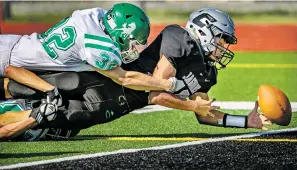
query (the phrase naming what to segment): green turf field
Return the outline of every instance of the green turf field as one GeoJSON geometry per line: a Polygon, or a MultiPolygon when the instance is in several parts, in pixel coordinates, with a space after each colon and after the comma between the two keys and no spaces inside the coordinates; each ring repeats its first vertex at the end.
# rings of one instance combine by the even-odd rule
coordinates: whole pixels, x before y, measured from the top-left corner
{"type": "Polygon", "coordinates": [[[230,67],[219,71],[218,81],[219,83],[212,88],[210,92],[210,97],[216,97],[220,101],[253,101],[257,99],[257,90],[261,84],[269,84],[275,86],[279,88],[286,93],[290,101],[297,101],[297,53],[293,52],[276,52],[272,53],[266,52],[257,53],[249,52],[237,52],[234,60],[230,63],[230,67]],[[248,66],[248,64],[257,64],[258,68],[242,68],[232,67],[232,65],[240,67],[242,63],[248,66]],[[263,64],[276,64],[271,68],[263,68],[263,64]],[[290,64],[294,68],[286,68],[286,64],[290,64]]]}
{"type": "MultiPolygon", "coordinates": [[[[221,128],[202,125],[199,125],[193,113],[189,112],[173,110],[173,111],[154,112],[143,114],[131,114],[110,123],[96,126],[83,131],[79,135],[77,140],[63,141],[19,142],[0,142],[0,165],[48,159],[73,155],[117,150],[131,148],[142,148],[177,143],[186,141],[171,139],[174,137],[178,138],[185,137],[206,138],[227,136],[229,135],[242,134],[250,132],[259,132],[259,130],[251,129],[239,129],[221,128]],[[167,137],[167,140],[131,140],[115,139],[111,137],[167,137]]],[[[280,88],[286,93],[291,101],[297,101],[297,54],[280,52],[278,53],[249,53],[238,52],[230,68],[219,71],[219,82],[210,92],[210,97],[215,97],[221,101],[255,101],[258,87],[262,84],[270,84],[280,88]],[[258,64],[256,68],[236,68],[242,64],[258,64]],[[263,64],[276,64],[274,66],[279,68],[261,68],[263,64]],[[278,64],[291,64],[294,68],[287,68],[278,64]]],[[[296,111],[293,115],[291,123],[288,127],[284,127],[275,125],[271,126],[269,130],[296,127],[297,127],[297,114],[296,111]]],[[[239,111],[225,110],[232,114],[248,114],[249,111],[243,110],[239,111]]]]}

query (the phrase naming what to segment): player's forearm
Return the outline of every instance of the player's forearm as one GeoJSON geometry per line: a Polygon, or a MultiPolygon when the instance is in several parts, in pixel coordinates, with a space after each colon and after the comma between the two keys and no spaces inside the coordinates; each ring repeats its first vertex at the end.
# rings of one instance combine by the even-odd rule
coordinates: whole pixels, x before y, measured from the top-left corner
{"type": "Polygon", "coordinates": [[[92,67],[99,73],[105,75],[105,76],[110,78],[115,82],[126,87],[134,90],[138,90],[142,91],[147,90],[169,90],[171,86],[172,82],[170,80],[154,78],[152,77],[139,72],[131,71],[126,71],[124,70],[120,67],[115,68],[112,70],[101,70],[95,67],[92,67]]]}
{"type": "Polygon", "coordinates": [[[139,72],[131,71],[127,71],[125,75],[125,78],[128,78],[136,80],[137,81],[131,81],[131,84],[127,85],[126,86],[126,87],[131,88],[135,90],[164,90],[168,91],[170,88],[172,84],[173,83],[169,80],[152,77],[139,72]]]}
{"type": "Polygon", "coordinates": [[[37,75],[30,71],[25,69],[13,66],[8,66],[5,71],[5,76],[6,76],[22,84],[26,85],[30,87],[44,92],[53,90],[54,88],[54,86],[43,80],[37,76],[37,75]]]}
{"type": "Polygon", "coordinates": [[[0,127],[13,123],[21,121],[27,119],[29,116],[31,111],[29,110],[25,110],[27,111],[10,111],[3,113],[5,114],[0,114],[0,127]]]}
{"type": "Polygon", "coordinates": [[[20,121],[15,123],[9,124],[0,128],[0,140],[9,139],[13,137],[17,136],[21,134],[27,130],[32,128],[36,126],[37,124],[35,120],[35,119],[30,117],[25,120],[20,121]]]}
{"type": "Polygon", "coordinates": [[[195,112],[197,108],[196,108],[197,106],[194,100],[188,100],[180,98],[172,94],[166,93],[164,92],[157,94],[157,92],[151,92],[150,95],[151,102],[152,104],[156,104],[172,108],[177,109],[179,109],[189,111],[193,111],[195,112]]]}
{"type": "Polygon", "coordinates": [[[235,128],[250,128],[250,126],[248,126],[248,116],[236,115],[231,115],[227,113],[224,113],[220,111],[216,110],[211,110],[212,114],[213,112],[214,117],[208,116],[202,117],[196,114],[198,118],[199,123],[202,124],[214,126],[224,127],[235,128]]]}
{"type": "Polygon", "coordinates": [[[217,110],[212,110],[209,112],[213,113],[214,117],[208,115],[206,116],[198,116],[200,115],[195,113],[197,116],[197,118],[200,124],[215,126],[218,126],[223,127],[223,124],[222,123],[225,113],[222,112],[217,110]]]}

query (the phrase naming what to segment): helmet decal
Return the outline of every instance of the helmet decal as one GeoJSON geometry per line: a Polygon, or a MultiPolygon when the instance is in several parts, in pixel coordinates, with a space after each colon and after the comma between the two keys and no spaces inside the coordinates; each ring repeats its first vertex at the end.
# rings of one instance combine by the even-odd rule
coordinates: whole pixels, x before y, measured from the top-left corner
{"type": "Polygon", "coordinates": [[[199,27],[203,27],[210,24],[208,21],[209,20],[211,22],[216,22],[216,19],[215,19],[211,16],[208,14],[202,14],[193,19],[193,23],[197,24],[199,27]]]}
{"type": "Polygon", "coordinates": [[[131,34],[136,28],[136,24],[133,22],[129,24],[125,23],[122,25],[122,28],[117,28],[113,30],[116,31],[122,31],[120,36],[124,38],[127,38],[130,34],[131,36],[131,34]]]}

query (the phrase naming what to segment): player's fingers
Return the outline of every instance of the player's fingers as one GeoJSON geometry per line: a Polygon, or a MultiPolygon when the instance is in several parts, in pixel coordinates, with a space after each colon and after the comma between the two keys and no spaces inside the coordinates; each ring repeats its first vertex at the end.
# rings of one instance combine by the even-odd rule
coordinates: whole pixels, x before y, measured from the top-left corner
{"type": "Polygon", "coordinates": [[[213,117],[214,117],[216,116],[212,113],[210,112],[209,111],[207,115],[213,117]]]}
{"type": "Polygon", "coordinates": [[[267,130],[269,129],[266,127],[262,126],[262,130],[268,131],[267,130]]]}
{"type": "Polygon", "coordinates": [[[210,100],[209,99],[209,104],[211,104],[217,100],[214,98],[210,100]]]}
{"type": "Polygon", "coordinates": [[[272,125],[272,122],[263,115],[260,114],[259,116],[263,125],[272,125]]]}
{"type": "Polygon", "coordinates": [[[212,99],[210,100],[206,100],[204,105],[206,105],[210,106],[216,99],[212,99]]]}
{"type": "Polygon", "coordinates": [[[255,106],[253,110],[256,112],[257,112],[258,108],[259,104],[258,106],[258,101],[256,101],[255,104],[255,106]]]}
{"type": "Polygon", "coordinates": [[[262,122],[263,125],[272,125],[272,122],[269,120],[262,122]]]}
{"type": "Polygon", "coordinates": [[[263,114],[259,114],[260,119],[266,121],[264,120],[268,120],[263,114]]]}
{"type": "Polygon", "coordinates": [[[213,110],[220,109],[220,106],[210,106],[210,110],[213,110]]]}

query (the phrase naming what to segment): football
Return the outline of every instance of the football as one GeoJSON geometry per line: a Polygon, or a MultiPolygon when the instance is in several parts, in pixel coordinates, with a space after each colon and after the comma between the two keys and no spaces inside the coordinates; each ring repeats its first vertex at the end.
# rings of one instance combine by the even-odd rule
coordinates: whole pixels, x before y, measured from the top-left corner
{"type": "Polygon", "coordinates": [[[266,117],[274,123],[282,126],[286,126],[290,124],[292,114],[292,110],[291,105],[287,96],[279,89],[273,86],[264,84],[266,85],[261,85],[258,90],[258,101],[260,109],[264,116],[266,117]]]}

